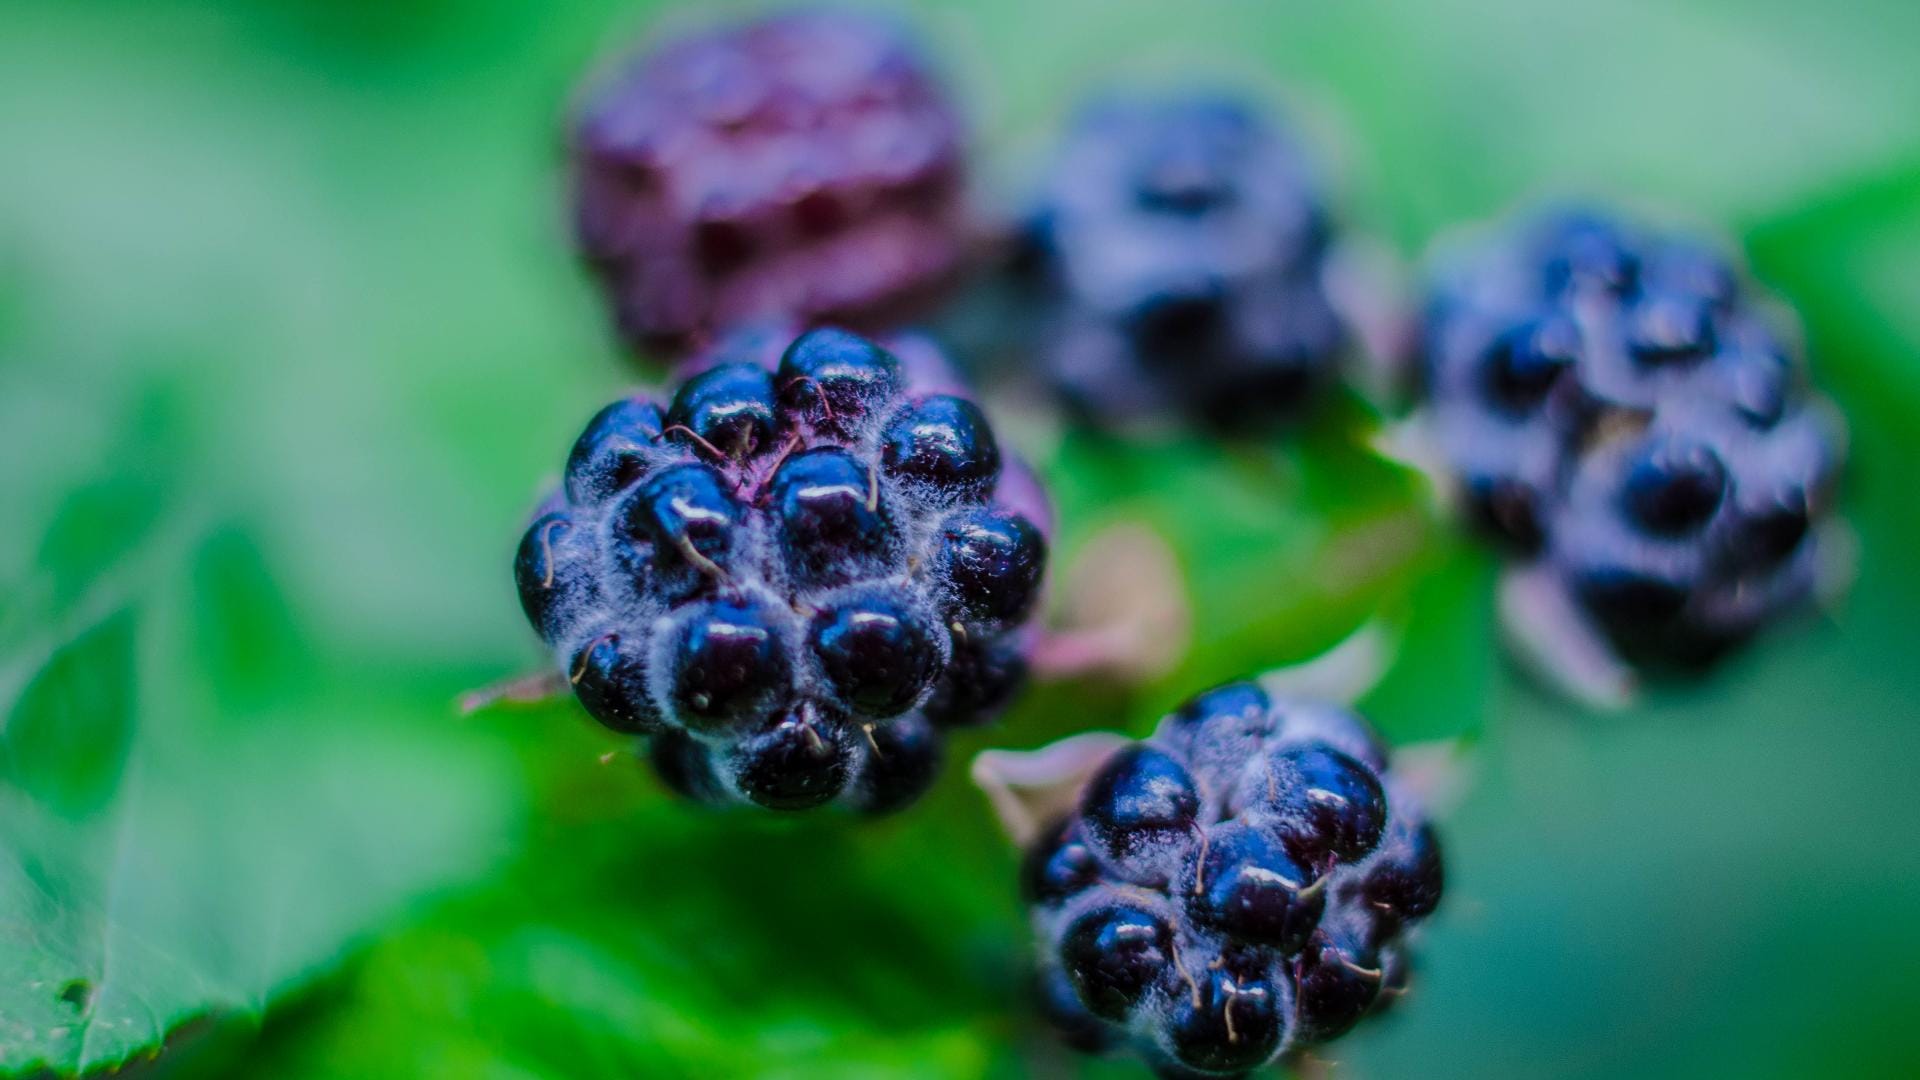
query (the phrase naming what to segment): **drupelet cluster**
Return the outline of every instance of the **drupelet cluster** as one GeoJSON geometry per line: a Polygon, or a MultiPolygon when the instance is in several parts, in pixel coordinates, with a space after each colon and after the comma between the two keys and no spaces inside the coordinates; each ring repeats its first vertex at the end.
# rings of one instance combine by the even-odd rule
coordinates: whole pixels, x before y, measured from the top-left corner
{"type": "Polygon", "coordinates": [[[889,812],[912,802],[934,779],[944,730],[986,721],[1010,698],[1025,674],[1023,627],[1039,595],[1047,554],[1045,509],[1027,475],[1003,459],[987,419],[970,399],[941,391],[937,355],[916,341],[900,347],[916,364],[845,330],[823,329],[803,334],[773,360],[763,355],[764,336],[745,334],[707,360],[664,404],[640,395],[615,401],[592,419],[567,458],[562,488],[540,510],[521,543],[514,569],[523,605],[585,709],[612,730],[647,736],[654,765],[668,785],[695,799],[797,811],[835,801],[864,812],[889,812]]]}
{"type": "Polygon", "coordinates": [[[1451,261],[1437,274],[1425,328],[1425,381],[1436,444],[1472,522],[1522,559],[1539,560],[1623,659],[1645,666],[1702,666],[1809,598],[1815,585],[1815,526],[1829,507],[1841,455],[1839,426],[1821,400],[1810,393],[1779,313],[1721,255],[1696,242],[1641,232],[1584,211],[1545,216],[1451,261]]]}
{"type": "Polygon", "coordinates": [[[1104,99],[1083,110],[1066,134],[1022,232],[1015,274],[1038,310],[1040,363],[1069,401],[1096,419],[1127,424],[1177,411],[1235,428],[1295,415],[1332,378],[1348,334],[1328,295],[1325,278],[1332,225],[1319,188],[1299,148],[1248,102],[1215,95],[1104,99]]]}
{"type": "Polygon", "coordinates": [[[1443,887],[1442,859],[1434,831],[1388,767],[1384,748],[1358,717],[1344,708],[1315,702],[1275,700],[1254,683],[1234,683],[1202,694],[1162,721],[1153,738],[1120,749],[1090,780],[1075,812],[1046,832],[1026,856],[1022,883],[1042,942],[1041,1003],[1070,1043],[1089,1052],[1130,1045],[1165,1077],[1233,1077],[1336,1038],[1404,989],[1408,973],[1405,932],[1436,909],[1443,887]]]}
{"type": "Polygon", "coordinates": [[[602,283],[621,335],[636,347],[672,358],[702,349],[737,326],[773,318],[885,331],[940,294],[960,270],[965,250],[964,127],[942,86],[904,31],[881,17],[840,10],[783,12],[678,38],[640,56],[589,95],[575,118],[571,140],[577,241],[602,283]]]}

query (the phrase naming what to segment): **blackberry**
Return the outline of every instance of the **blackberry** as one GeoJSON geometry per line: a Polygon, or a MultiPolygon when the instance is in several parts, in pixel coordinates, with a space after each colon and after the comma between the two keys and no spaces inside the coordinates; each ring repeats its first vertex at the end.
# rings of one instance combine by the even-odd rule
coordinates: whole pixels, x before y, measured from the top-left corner
{"type": "Polygon", "coordinates": [[[1025,474],[1004,464],[986,419],[970,401],[919,387],[953,388],[935,353],[915,339],[902,339],[899,355],[846,331],[820,328],[801,335],[776,354],[762,332],[731,340],[686,378],[665,405],[634,397],[602,409],[572,448],[562,490],[544,505],[520,544],[514,572],[528,620],[550,646],[586,711],[615,731],[652,737],[652,761],[671,789],[706,802],[745,801],[789,811],[834,802],[878,814],[912,802],[935,778],[945,728],[985,722],[1012,695],[1024,673],[1025,623],[1040,590],[1046,557],[1045,515],[1025,474]]]}
{"type": "Polygon", "coordinates": [[[1127,1042],[1166,1077],[1241,1076],[1278,1058],[1339,1036],[1405,982],[1407,932],[1436,909],[1444,883],[1440,849],[1433,829],[1394,777],[1377,740],[1351,711],[1319,702],[1275,700],[1254,683],[1234,683],[1198,696],[1161,722],[1153,737],[1118,750],[1088,781],[1076,810],[1044,832],[1026,854],[1021,883],[1040,939],[1043,1008],[1073,1046],[1094,1051],[1127,1042]]]}
{"type": "Polygon", "coordinates": [[[888,20],[845,11],[811,10],[775,14],[668,41],[638,56],[589,95],[574,118],[570,141],[577,243],[603,287],[621,335],[637,348],[679,358],[736,325],[772,317],[884,330],[937,297],[963,263],[963,129],[957,113],[915,44],[888,20]]]}
{"type": "Polygon", "coordinates": [[[1702,666],[1810,596],[1815,558],[1809,526],[1826,510],[1838,464],[1839,432],[1811,392],[1769,300],[1754,293],[1731,263],[1701,243],[1637,230],[1593,211],[1550,213],[1442,264],[1435,276],[1424,332],[1424,382],[1435,445],[1471,521],[1515,556],[1545,568],[1592,621],[1618,657],[1641,668],[1702,666]]]}
{"type": "Polygon", "coordinates": [[[1071,403],[1096,418],[1123,424],[1151,418],[1172,408],[1232,429],[1295,415],[1329,381],[1349,335],[1323,284],[1332,229],[1329,214],[1300,149],[1249,102],[1221,95],[1193,94],[1158,98],[1109,98],[1086,107],[1069,129],[1022,232],[1015,272],[1023,292],[1037,296],[1044,362],[1051,380],[1071,403]]]}

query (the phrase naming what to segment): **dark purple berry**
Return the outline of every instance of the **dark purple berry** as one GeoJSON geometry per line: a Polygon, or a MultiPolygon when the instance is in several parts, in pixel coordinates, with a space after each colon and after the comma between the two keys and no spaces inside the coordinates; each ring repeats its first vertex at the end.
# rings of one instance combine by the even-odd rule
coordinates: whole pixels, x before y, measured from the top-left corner
{"type": "Polygon", "coordinates": [[[1251,731],[1262,735],[1271,734],[1275,728],[1270,715],[1272,701],[1265,691],[1254,681],[1228,683],[1194,696],[1171,715],[1171,729],[1178,737],[1190,740],[1211,740],[1221,738],[1234,738],[1251,731]]]}
{"type": "Polygon", "coordinates": [[[593,568],[572,521],[565,513],[553,512],[538,517],[524,534],[515,561],[515,577],[522,606],[529,621],[548,643],[554,642],[566,624],[594,593],[593,568]]]}
{"type": "Polygon", "coordinates": [[[1754,428],[1766,430],[1778,424],[1787,411],[1791,389],[1787,367],[1774,357],[1745,355],[1727,358],[1725,367],[1728,398],[1743,419],[1754,428]]]}
{"type": "Polygon", "coordinates": [[[1566,289],[1592,289],[1623,296],[1638,285],[1641,266],[1640,257],[1618,230],[1601,218],[1575,212],[1548,226],[1550,253],[1543,269],[1548,293],[1556,294],[1566,289]]]}
{"type": "Polygon", "coordinates": [[[741,460],[770,445],[774,424],[774,397],[771,379],[765,368],[750,362],[727,362],[709,369],[683,383],[666,417],[669,437],[684,436],[695,440],[696,444],[733,460],[741,460]]]}
{"type": "Polygon", "coordinates": [[[1384,984],[1384,973],[1372,953],[1344,940],[1340,935],[1317,932],[1306,948],[1295,960],[1295,1004],[1294,1027],[1296,1038],[1305,1043],[1327,1042],[1349,1031],[1371,1008],[1384,984]]]}
{"type": "Polygon", "coordinates": [[[725,560],[736,529],[747,511],[730,492],[730,485],[720,473],[705,464],[685,464],[661,471],[646,482],[627,506],[626,525],[630,534],[651,539],[662,557],[708,573],[725,560]]]}
{"type": "Polygon", "coordinates": [[[1505,542],[1518,552],[1529,553],[1537,551],[1545,541],[1541,492],[1523,480],[1511,475],[1469,472],[1461,478],[1466,513],[1475,528],[1488,536],[1505,542]]]}
{"type": "Polygon", "coordinates": [[[1722,502],[1729,480],[1726,468],[1711,448],[1701,443],[1668,440],[1651,445],[1631,464],[1624,482],[1622,497],[1627,514],[1646,532],[1659,536],[1677,536],[1699,530],[1711,519],[1722,502]]]}
{"type": "Polygon", "coordinates": [[[802,810],[831,802],[846,787],[852,768],[852,756],[843,732],[809,705],[801,708],[782,717],[768,729],[743,739],[733,752],[736,784],[744,797],[761,806],[777,810],[802,810]]]}
{"type": "Polygon", "coordinates": [[[949,395],[934,395],[920,400],[894,417],[883,435],[882,462],[888,474],[924,484],[937,494],[933,497],[954,500],[976,500],[986,497],[998,476],[1001,461],[994,435],[979,408],[970,401],[949,395]]]}
{"type": "Polygon", "coordinates": [[[590,715],[612,730],[629,734],[649,734],[659,729],[663,721],[647,690],[645,659],[638,648],[616,634],[604,634],[586,643],[576,654],[569,672],[569,680],[577,697],[590,715]]]}
{"type": "Polygon", "coordinates": [[[766,318],[882,329],[916,313],[943,293],[966,256],[963,132],[958,115],[913,43],[887,19],[842,10],[802,10],[763,16],[671,39],[639,56],[586,96],[572,128],[573,198],[578,244],[602,283],[622,335],[637,347],[678,355],[735,325],[766,318]]]}
{"type": "Polygon", "coordinates": [[[1172,756],[1148,744],[1136,743],[1117,752],[1091,779],[1082,795],[1080,809],[1087,837],[1099,852],[1119,866],[1159,862],[1169,849],[1182,848],[1193,839],[1201,799],[1186,768],[1172,756]]]}
{"type": "Polygon", "coordinates": [[[1712,353],[1716,346],[1713,322],[1708,304],[1699,298],[1678,294],[1661,294],[1643,298],[1634,310],[1629,331],[1629,342],[1636,358],[1645,364],[1671,364],[1697,361],[1712,353]]]}
{"type": "Polygon", "coordinates": [[[899,362],[893,355],[864,338],[832,327],[810,331],[794,341],[782,358],[775,378],[783,407],[792,415],[803,416],[814,425],[836,431],[849,432],[895,395],[902,380],[899,362]]]}
{"type": "Polygon", "coordinates": [[[1018,642],[975,633],[952,636],[949,663],[922,708],[925,715],[939,727],[960,728],[978,725],[991,720],[1009,703],[1025,682],[1028,671],[1027,659],[1018,642]]]}
{"type": "Polygon", "coordinates": [[[1423,823],[1402,837],[1390,842],[1369,868],[1362,889],[1366,901],[1382,916],[1404,921],[1425,918],[1437,908],[1444,886],[1443,862],[1438,838],[1430,825],[1423,823]]]}
{"type": "Polygon", "coordinates": [[[835,584],[849,579],[888,553],[894,534],[875,472],[844,449],[828,446],[786,459],[774,476],[771,497],[789,560],[800,579],[809,584],[835,584]]]}
{"type": "MultiPolygon", "coordinates": [[[[1134,147],[1136,154],[1127,164],[1137,206],[1149,213],[1188,218],[1230,209],[1240,199],[1242,178],[1237,172],[1244,164],[1246,151],[1260,130],[1254,116],[1237,102],[1221,99],[1199,99],[1181,105],[1177,121],[1151,131],[1134,147]]],[[[1114,102],[1092,120],[1122,131],[1142,118],[1128,113],[1126,107],[1114,102]]]]}
{"type": "Polygon", "coordinates": [[[609,497],[635,483],[647,473],[658,454],[657,443],[665,424],[660,408],[649,400],[626,398],[604,407],[591,421],[575,443],[567,461],[564,486],[569,499],[576,504],[592,503],[609,497]]]}
{"type": "Polygon", "coordinates": [[[1279,1048],[1286,1031],[1285,1003],[1268,955],[1253,949],[1230,948],[1225,954],[1193,971],[1198,989],[1172,996],[1165,1031],[1166,1047],[1180,1064],[1211,1074],[1238,1074],[1265,1064],[1279,1048]]]}
{"type": "Polygon", "coordinates": [[[1276,839],[1252,825],[1236,821],[1209,828],[1203,841],[1194,849],[1180,882],[1188,914],[1198,924],[1223,932],[1236,940],[1269,946],[1289,955],[1299,951],[1319,921],[1325,906],[1325,888],[1313,888],[1320,875],[1295,861],[1276,839]]]}
{"type": "Polygon", "coordinates": [[[703,603],[689,613],[672,650],[669,699],[679,722],[696,731],[719,732],[760,722],[784,704],[792,688],[791,660],[781,635],[779,617],[762,605],[735,599],[719,599],[703,603]]]}
{"type": "Polygon", "coordinates": [[[1096,1017],[1122,1022],[1143,995],[1167,975],[1173,951],[1173,930],[1165,918],[1151,910],[1133,904],[1116,902],[1091,908],[1066,925],[1060,944],[1060,961],[1085,1008],[1096,1017]]]}
{"type": "Polygon", "coordinates": [[[998,510],[973,510],[954,515],[943,523],[940,544],[935,560],[935,572],[949,582],[961,617],[968,621],[1001,624],[1021,621],[1029,614],[1037,598],[1045,566],[1047,544],[1038,529],[1022,515],[998,510]]]}
{"type": "Polygon", "coordinates": [[[1377,847],[1387,822],[1387,800],[1378,778],[1371,769],[1345,754],[1325,746],[1308,746],[1275,753],[1266,764],[1266,795],[1262,808],[1271,817],[1270,826],[1295,856],[1317,867],[1332,862],[1355,862],[1377,847]]]}
{"type": "Polygon", "coordinates": [[[1806,492],[1797,486],[1786,486],[1742,508],[1735,534],[1737,548],[1743,560],[1757,567],[1770,567],[1783,561],[1797,549],[1811,528],[1812,512],[1806,492]]]}
{"type": "Polygon", "coordinates": [[[907,715],[882,723],[862,725],[855,738],[864,738],[868,745],[867,764],[849,790],[849,803],[854,809],[871,814],[891,813],[914,802],[932,786],[937,775],[941,756],[941,739],[930,723],[921,715],[907,715]]]}
{"type": "Polygon", "coordinates": [[[941,631],[905,601],[872,592],[819,612],[811,623],[809,644],[839,699],[860,715],[878,718],[894,716],[914,705],[939,672],[941,656],[937,638],[941,631]]]}
{"type": "Polygon", "coordinates": [[[1740,285],[1735,268],[1724,258],[1705,247],[1690,243],[1669,244],[1660,253],[1652,268],[1660,286],[1687,295],[1697,296],[1709,304],[1723,308],[1732,306],[1739,299],[1740,285]]]}
{"type": "Polygon", "coordinates": [[[1523,325],[1497,339],[1485,359],[1485,377],[1490,398],[1503,409],[1522,414],[1534,411],[1542,405],[1561,378],[1577,362],[1579,346],[1578,329],[1570,320],[1557,316],[1548,316],[1536,322],[1523,325]]]}
{"type": "Polygon", "coordinates": [[[1225,429],[1255,429],[1294,417],[1328,379],[1349,336],[1324,286],[1332,229],[1317,179],[1299,147],[1250,102],[1208,93],[1152,97],[1112,97],[1085,108],[1068,131],[1032,210],[1008,286],[1032,307],[1043,332],[1032,357],[1069,401],[1098,420],[1127,424],[1179,413],[1225,429]]]}
{"type": "Polygon", "coordinates": [[[1576,572],[1573,583],[1575,594],[1585,608],[1616,634],[1630,636],[1638,631],[1670,622],[1684,610],[1693,591],[1692,583],[1684,577],[1653,568],[1638,568],[1616,565],[1602,565],[1576,572]]]}
{"type": "Polygon", "coordinates": [[[1267,739],[1279,729],[1269,696],[1253,681],[1228,683],[1193,697],[1168,718],[1162,734],[1170,747],[1184,752],[1192,771],[1207,781],[1211,788],[1225,795],[1248,760],[1260,752],[1267,739]]]}
{"type": "Polygon", "coordinates": [[[1138,342],[1144,359],[1150,362],[1171,363],[1181,357],[1218,349],[1218,339],[1228,330],[1225,290],[1218,282],[1202,280],[1147,296],[1133,306],[1125,317],[1125,332],[1138,342]]]}
{"type": "Polygon", "coordinates": [[[1022,865],[1022,894],[1028,903],[1051,906],[1060,904],[1100,881],[1101,869],[1097,858],[1082,839],[1071,817],[1066,817],[1045,831],[1026,853],[1022,865]]]}

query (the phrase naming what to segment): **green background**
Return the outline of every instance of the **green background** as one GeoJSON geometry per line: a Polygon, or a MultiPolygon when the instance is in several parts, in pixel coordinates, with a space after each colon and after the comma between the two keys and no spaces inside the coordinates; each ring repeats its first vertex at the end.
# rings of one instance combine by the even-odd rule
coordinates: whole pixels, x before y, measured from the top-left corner
{"type": "MultiPolygon", "coordinates": [[[[1136,1076],[1128,1063],[1083,1064],[1049,1042],[1018,996],[1026,934],[1007,851],[958,767],[914,813],[876,824],[706,814],[674,803],[569,706],[454,716],[458,691],[541,664],[505,572],[520,521],[584,418],[631,379],[566,248],[559,197],[558,121],[582,73],[669,14],[642,4],[559,5],[488,0],[233,0],[206,4],[5,0],[0,17],[0,1072],[111,1067],[180,1076],[1136,1076]]],[[[1905,0],[1820,7],[1786,2],[1136,4],[997,0],[914,11],[975,114],[989,185],[1019,176],[1031,146],[1089,84],[1197,74],[1276,90],[1342,180],[1347,214],[1411,258],[1444,229],[1547,193],[1595,193],[1724,229],[1804,317],[1818,380],[1841,401],[1854,431],[1846,506],[1863,548],[1858,587],[1825,619],[1767,642],[1705,687],[1661,692],[1625,715],[1593,716],[1542,695],[1493,648],[1490,561],[1432,520],[1416,481],[1361,454],[1358,410],[1338,411],[1289,444],[1225,449],[1190,440],[1131,448],[1014,424],[1057,487],[1063,559],[1106,522],[1145,519],[1170,534],[1187,567],[1199,629],[1180,670],[1145,687],[1049,686],[953,757],[1096,726],[1144,731],[1164,706],[1210,681],[1314,653],[1378,610],[1407,628],[1401,660],[1367,707],[1396,741],[1467,736],[1476,785],[1447,823],[1450,887],[1406,1007],[1331,1049],[1350,1076],[1910,1076],[1920,1069],[1920,832],[1914,809],[1920,514],[1912,495],[1920,380],[1920,8],[1905,0]]]]}

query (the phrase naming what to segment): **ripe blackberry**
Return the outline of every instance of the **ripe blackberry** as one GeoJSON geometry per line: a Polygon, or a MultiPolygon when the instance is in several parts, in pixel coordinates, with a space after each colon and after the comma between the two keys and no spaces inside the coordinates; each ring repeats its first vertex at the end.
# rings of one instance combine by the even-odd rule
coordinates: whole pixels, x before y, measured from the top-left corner
{"type": "Polygon", "coordinates": [[[1754,293],[1731,264],[1701,244],[1633,229],[1594,212],[1564,212],[1546,216],[1444,263],[1436,275],[1425,327],[1424,378],[1435,445],[1474,524],[1522,558],[1542,561],[1621,658],[1638,666],[1692,666],[1706,662],[1811,594],[1814,557],[1808,524],[1825,510],[1838,464],[1839,433],[1811,393],[1770,301],[1754,293]]]}
{"type": "Polygon", "coordinates": [[[743,335],[715,353],[661,405],[636,396],[610,404],[590,423],[569,455],[563,489],[542,508],[521,543],[514,571],[528,619],[551,647],[583,706],[610,729],[653,737],[652,760],[670,788],[703,801],[744,800],[777,809],[801,809],[835,801],[868,812],[888,812],[911,802],[933,782],[944,728],[983,722],[1007,699],[1023,671],[1023,624],[1040,590],[1046,555],[1045,513],[1029,476],[1002,458],[989,425],[971,401],[925,390],[950,382],[925,344],[905,339],[897,355],[849,332],[821,328],[770,356],[765,334],[743,335]]]}
{"type": "Polygon", "coordinates": [[[1390,977],[1404,980],[1406,932],[1436,909],[1444,875],[1435,833],[1389,770],[1378,743],[1359,718],[1341,708],[1316,702],[1275,700],[1253,683],[1235,683],[1204,693],[1164,720],[1152,738],[1125,746],[1104,763],[1083,789],[1077,810],[1043,833],[1027,854],[1021,879],[1040,939],[1044,1009],[1074,1046],[1093,1051],[1127,1041],[1165,1076],[1241,1076],[1285,1054],[1338,1037],[1381,1002],[1390,977]]]}
{"type": "Polygon", "coordinates": [[[845,11],[819,10],[775,14],[668,41],[639,56],[588,96],[573,122],[571,142],[577,244],[600,279],[621,335],[636,347],[677,357],[705,345],[737,324],[771,317],[883,330],[932,300],[956,274],[963,255],[963,130],[954,108],[913,42],[888,20],[845,11]]]}
{"type": "Polygon", "coordinates": [[[1807,602],[1815,589],[1817,549],[1812,526],[1828,510],[1838,463],[1831,434],[1818,411],[1793,411],[1763,430],[1723,403],[1707,401],[1664,406],[1640,429],[1615,433],[1581,455],[1553,517],[1546,565],[1621,657],[1643,668],[1683,670],[1707,665],[1784,613],[1807,602]]]}
{"type": "Polygon", "coordinates": [[[1040,298],[1043,347],[1039,353],[1053,382],[1073,404],[1098,418],[1120,423],[1151,418],[1174,406],[1225,426],[1242,426],[1294,414],[1330,377],[1348,336],[1322,284],[1332,226],[1321,195],[1299,149],[1250,103],[1225,96],[1195,95],[1144,99],[1111,98],[1087,107],[1069,129],[1024,229],[1017,269],[1024,289],[1040,298]]]}

